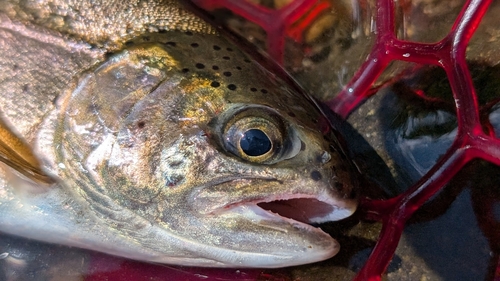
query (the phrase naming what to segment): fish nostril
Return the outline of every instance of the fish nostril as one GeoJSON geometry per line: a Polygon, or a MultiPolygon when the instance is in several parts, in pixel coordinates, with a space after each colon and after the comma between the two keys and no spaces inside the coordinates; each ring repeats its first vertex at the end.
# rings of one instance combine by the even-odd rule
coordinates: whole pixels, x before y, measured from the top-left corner
{"type": "Polygon", "coordinates": [[[331,155],[327,151],[323,151],[323,153],[321,154],[319,158],[320,162],[320,163],[324,164],[328,163],[331,159],[331,155]]]}

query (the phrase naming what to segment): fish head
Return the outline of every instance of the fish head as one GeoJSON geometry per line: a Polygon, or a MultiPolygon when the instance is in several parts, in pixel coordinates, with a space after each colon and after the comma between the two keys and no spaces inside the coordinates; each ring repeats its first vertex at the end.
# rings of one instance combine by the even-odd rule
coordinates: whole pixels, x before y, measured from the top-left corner
{"type": "Polygon", "coordinates": [[[149,261],[201,266],[283,267],[323,260],[335,255],[339,249],[337,241],[317,227],[309,225],[344,219],[356,210],[356,174],[336,133],[308,97],[293,90],[282,81],[258,65],[235,46],[219,36],[176,32],[140,37],[124,50],[111,55],[107,61],[81,78],[74,89],[59,100],[54,142],[58,144],[54,163],[63,163],[64,168],[54,172],[78,188],[78,194],[86,200],[104,228],[110,228],[150,251],[149,261]],[[119,210],[119,214],[109,215],[110,209],[119,210]]]}

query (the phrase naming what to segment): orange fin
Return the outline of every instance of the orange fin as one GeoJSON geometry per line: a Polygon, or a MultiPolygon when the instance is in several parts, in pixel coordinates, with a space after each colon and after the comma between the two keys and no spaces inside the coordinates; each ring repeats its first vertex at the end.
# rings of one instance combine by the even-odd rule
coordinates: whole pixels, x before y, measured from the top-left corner
{"type": "Polygon", "coordinates": [[[55,182],[52,179],[42,171],[40,163],[34,155],[30,146],[12,132],[4,122],[4,121],[0,119],[0,160],[13,168],[25,176],[39,183],[50,184],[55,182]]]}

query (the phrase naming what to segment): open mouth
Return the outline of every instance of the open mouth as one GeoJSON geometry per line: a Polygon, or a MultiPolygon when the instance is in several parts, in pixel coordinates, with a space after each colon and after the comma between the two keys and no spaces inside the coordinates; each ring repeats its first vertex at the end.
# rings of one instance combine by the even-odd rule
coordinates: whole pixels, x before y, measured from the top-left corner
{"type": "Polygon", "coordinates": [[[225,209],[233,207],[245,207],[252,210],[258,217],[276,220],[286,221],[295,224],[297,223],[306,225],[322,223],[330,221],[337,221],[348,217],[353,214],[356,208],[356,204],[352,201],[338,201],[331,198],[324,199],[323,197],[303,194],[292,194],[294,195],[281,196],[278,198],[267,198],[260,200],[253,200],[249,202],[241,202],[227,206],[225,209]]]}
{"type": "Polygon", "coordinates": [[[257,203],[257,206],[267,211],[278,215],[282,217],[309,224],[321,222],[323,218],[327,217],[335,211],[335,207],[331,205],[313,198],[293,198],[293,199],[270,201],[272,202],[265,202],[257,203]]]}
{"type": "MultiPolygon", "coordinates": [[[[218,229],[223,229],[237,236],[250,251],[258,256],[266,253],[279,259],[280,267],[289,266],[323,260],[335,255],[339,250],[339,243],[316,224],[343,219],[349,216],[355,211],[357,203],[355,198],[346,198],[340,194],[336,194],[328,185],[315,185],[300,181],[280,182],[274,179],[260,178],[240,179],[226,178],[222,179],[216,183],[212,182],[205,188],[199,188],[190,201],[190,206],[203,218],[215,221],[218,225],[218,229]]],[[[257,262],[258,258],[252,258],[252,262],[257,262]]],[[[270,267],[268,261],[264,267],[270,267]]],[[[238,250],[242,247],[238,243],[238,250]]]]}
{"type": "MultiPolygon", "coordinates": [[[[332,195],[327,189],[323,190],[314,189],[309,192],[302,192],[298,193],[292,192],[281,193],[279,192],[259,194],[252,194],[252,188],[244,189],[247,187],[262,185],[272,189],[276,181],[267,179],[246,179],[226,180],[215,185],[218,189],[222,189],[222,186],[232,190],[237,183],[239,192],[229,197],[221,192],[210,192],[209,189],[204,189],[194,198],[192,206],[206,214],[213,214],[231,212],[239,213],[253,220],[277,220],[288,223],[297,224],[316,224],[331,221],[337,221],[350,216],[355,210],[357,206],[356,200],[332,195]]],[[[289,189],[294,189],[292,185],[289,189]]],[[[301,185],[300,189],[305,189],[301,185]]],[[[281,182],[278,186],[282,186],[281,182]]]]}

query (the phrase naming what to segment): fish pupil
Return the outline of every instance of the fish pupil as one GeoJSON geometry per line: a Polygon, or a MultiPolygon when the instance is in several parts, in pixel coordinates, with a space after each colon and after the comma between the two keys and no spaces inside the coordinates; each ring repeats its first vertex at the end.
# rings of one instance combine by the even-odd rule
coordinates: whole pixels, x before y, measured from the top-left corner
{"type": "Polygon", "coordinates": [[[272,145],[271,141],[267,135],[262,131],[258,129],[251,129],[246,131],[240,141],[240,146],[244,153],[250,156],[260,156],[266,153],[270,150],[272,145]]]}

